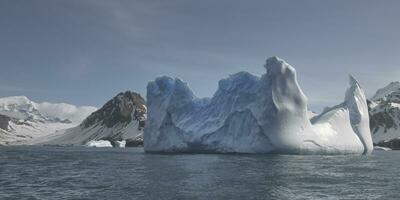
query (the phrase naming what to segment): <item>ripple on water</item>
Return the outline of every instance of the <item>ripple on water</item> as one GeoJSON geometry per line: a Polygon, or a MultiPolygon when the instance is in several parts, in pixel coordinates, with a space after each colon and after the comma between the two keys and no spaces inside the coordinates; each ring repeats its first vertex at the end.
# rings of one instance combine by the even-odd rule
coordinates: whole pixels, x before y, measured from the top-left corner
{"type": "Polygon", "coordinates": [[[142,149],[138,148],[117,149],[109,148],[36,147],[0,147],[0,199],[181,199],[337,199],[397,199],[397,192],[400,188],[399,184],[400,180],[399,176],[400,170],[397,166],[400,158],[400,152],[395,151],[377,152],[369,156],[325,156],[309,155],[305,156],[297,155],[252,155],[176,154],[170,155],[144,154],[142,149]]]}

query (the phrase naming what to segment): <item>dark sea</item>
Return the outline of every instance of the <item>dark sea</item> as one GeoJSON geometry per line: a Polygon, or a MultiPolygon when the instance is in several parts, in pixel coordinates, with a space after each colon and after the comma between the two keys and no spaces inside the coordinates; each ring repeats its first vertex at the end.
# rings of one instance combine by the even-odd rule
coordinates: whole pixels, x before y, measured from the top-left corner
{"type": "Polygon", "coordinates": [[[370,156],[351,155],[343,156],[291,155],[256,155],[234,154],[227,155],[209,154],[177,154],[173,155],[157,154],[144,154],[142,148],[92,148],[20,146],[18,147],[0,147],[0,199],[111,199],[205,199],[209,200],[218,199],[369,199],[400,199],[400,151],[376,151],[370,156]]]}

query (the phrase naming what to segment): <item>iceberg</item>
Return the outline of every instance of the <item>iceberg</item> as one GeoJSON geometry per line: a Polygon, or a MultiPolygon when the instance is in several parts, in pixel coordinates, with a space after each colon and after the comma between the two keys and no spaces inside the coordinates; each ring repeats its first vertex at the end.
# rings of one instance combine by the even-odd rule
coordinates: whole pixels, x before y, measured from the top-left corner
{"type": "Polygon", "coordinates": [[[87,148],[88,147],[113,147],[110,141],[104,140],[92,140],[86,143],[87,148]]]}
{"type": "Polygon", "coordinates": [[[375,146],[374,145],[374,150],[379,151],[391,151],[392,149],[387,147],[375,146]]]}
{"type": "Polygon", "coordinates": [[[148,117],[144,131],[144,152],[199,152],[222,153],[273,153],[306,154],[368,154],[372,152],[373,147],[369,125],[369,118],[366,98],[363,91],[357,81],[350,75],[350,86],[347,90],[344,102],[331,108],[326,109],[320,114],[309,119],[310,113],[307,107],[307,98],[298,84],[295,69],[283,60],[277,57],[272,57],[266,60],[266,74],[259,77],[246,72],[240,72],[220,81],[217,91],[212,98],[197,98],[186,83],[179,79],[164,76],[148,83],[147,92],[148,117]]]}

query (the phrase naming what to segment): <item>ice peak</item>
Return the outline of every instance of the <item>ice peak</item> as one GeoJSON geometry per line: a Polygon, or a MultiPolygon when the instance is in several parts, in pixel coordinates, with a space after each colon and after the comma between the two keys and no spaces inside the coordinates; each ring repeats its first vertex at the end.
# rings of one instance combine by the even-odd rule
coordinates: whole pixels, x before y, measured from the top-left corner
{"type": "MultiPolygon", "coordinates": [[[[350,86],[346,92],[345,98],[345,102],[348,104],[353,104],[357,105],[358,109],[356,110],[364,109],[364,111],[367,107],[366,106],[366,98],[364,92],[361,88],[357,80],[351,75],[349,75],[349,84],[350,86]]],[[[365,112],[361,111],[359,112],[363,113],[365,112]]]]}
{"type": "Polygon", "coordinates": [[[275,57],[271,57],[266,60],[266,64],[263,66],[265,67],[267,71],[267,75],[271,76],[272,75],[277,74],[281,74],[285,76],[295,76],[296,72],[296,70],[284,60],[279,58],[280,57],[273,56],[275,57]]]}
{"type": "Polygon", "coordinates": [[[190,101],[195,98],[195,97],[193,93],[189,87],[187,83],[178,78],[172,78],[168,76],[163,76],[162,77],[158,77],[155,81],[149,82],[148,86],[147,87],[147,97],[148,101],[151,101],[155,96],[159,96],[160,94],[164,99],[165,97],[164,101],[168,100],[169,101],[173,101],[182,103],[185,102],[190,101]]]}
{"type": "Polygon", "coordinates": [[[352,127],[354,131],[357,135],[362,143],[364,147],[364,155],[369,153],[373,150],[372,140],[369,127],[369,116],[368,111],[367,100],[363,91],[354,77],[350,75],[349,78],[350,87],[347,91],[345,97],[345,104],[349,111],[349,114],[352,127]]]}
{"type": "Polygon", "coordinates": [[[248,72],[243,71],[231,75],[227,78],[221,79],[218,83],[218,89],[217,94],[219,90],[220,91],[232,91],[237,90],[241,88],[249,89],[253,84],[259,80],[260,79],[256,76],[248,72]]]}
{"type": "Polygon", "coordinates": [[[361,89],[360,85],[356,79],[350,74],[349,75],[349,83],[350,87],[355,88],[360,88],[361,89]]]}
{"type": "Polygon", "coordinates": [[[156,88],[154,89],[157,89],[161,91],[167,91],[171,93],[173,92],[184,93],[192,93],[189,88],[187,83],[183,81],[179,78],[174,78],[167,76],[163,76],[158,78],[157,78],[154,84],[155,84],[156,88]]]}
{"type": "Polygon", "coordinates": [[[283,60],[276,56],[273,56],[271,57],[266,60],[266,64],[265,67],[268,68],[268,66],[274,65],[276,63],[282,62],[283,60]]]}

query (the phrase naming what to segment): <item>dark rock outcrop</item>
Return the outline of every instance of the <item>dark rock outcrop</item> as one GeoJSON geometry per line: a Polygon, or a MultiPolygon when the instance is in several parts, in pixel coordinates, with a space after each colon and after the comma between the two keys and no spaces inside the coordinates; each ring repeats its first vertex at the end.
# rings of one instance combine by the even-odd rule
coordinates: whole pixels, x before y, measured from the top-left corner
{"type": "Polygon", "coordinates": [[[400,150],[400,138],[396,138],[391,140],[386,141],[382,141],[374,145],[377,145],[375,146],[387,147],[393,150],[400,150]]]}
{"type": "Polygon", "coordinates": [[[119,123],[128,123],[134,120],[140,121],[140,128],[144,128],[145,122],[145,117],[143,117],[146,113],[145,100],[137,93],[129,91],[125,91],[127,92],[120,93],[115,97],[106,103],[103,107],[98,110],[94,112],[83,121],[81,125],[83,128],[87,128],[97,123],[104,125],[109,128],[110,128],[119,123]]]}
{"type": "Polygon", "coordinates": [[[9,125],[10,120],[11,122],[11,118],[7,116],[3,115],[0,115],[0,129],[6,130],[7,132],[9,125]]]}
{"type": "Polygon", "coordinates": [[[385,141],[389,141],[395,138],[400,137],[400,82],[393,82],[383,88],[378,90],[374,96],[368,101],[369,114],[370,118],[370,127],[373,140],[375,144],[381,143],[385,143],[385,141]]]}
{"type": "Polygon", "coordinates": [[[128,139],[127,138],[125,147],[143,147],[144,143],[143,142],[143,138],[136,138],[134,139],[128,139]]]}

